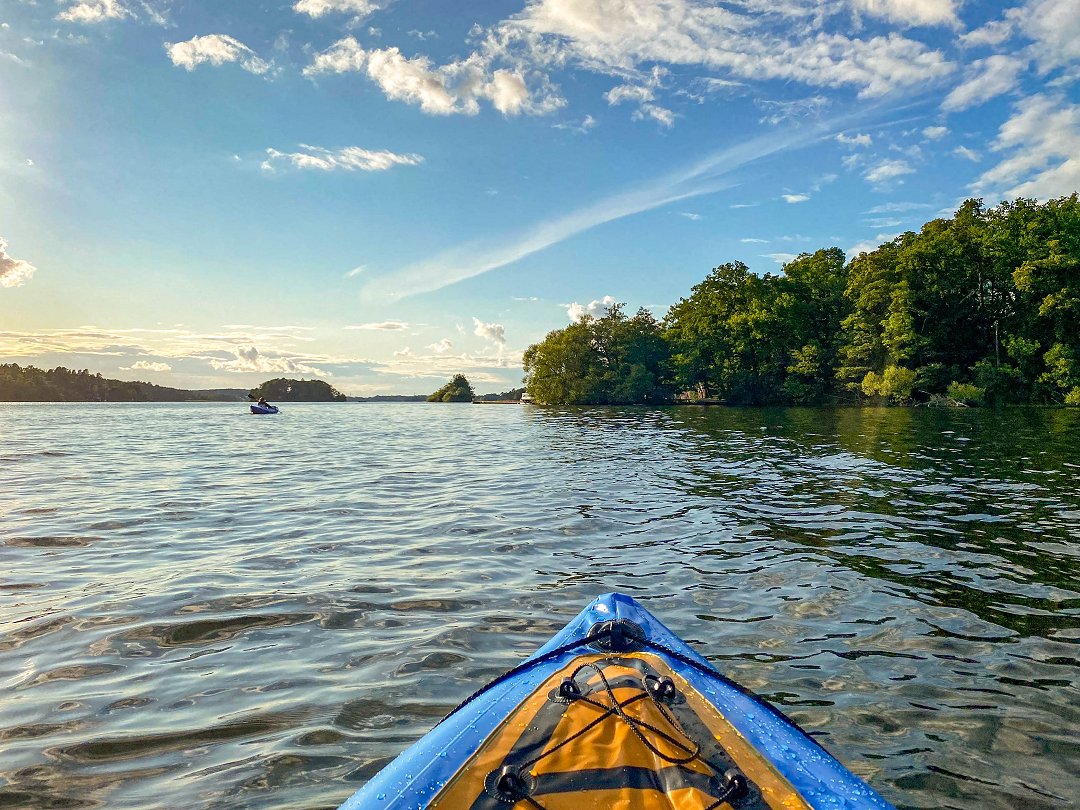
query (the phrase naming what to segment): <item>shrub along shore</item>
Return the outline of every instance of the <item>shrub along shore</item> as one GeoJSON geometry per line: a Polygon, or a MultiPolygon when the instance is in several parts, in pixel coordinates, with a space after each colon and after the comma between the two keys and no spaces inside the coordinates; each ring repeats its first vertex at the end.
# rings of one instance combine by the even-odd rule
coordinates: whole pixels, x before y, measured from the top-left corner
{"type": "Polygon", "coordinates": [[[1022,199],[985,209],[981,200],[967,200],[951,219],[935,219],[849,261],[838,247],[799,255],[778,274],[755,275],[739,261],[717,267],[659,320],[645,309],[627,317],[620,304],[601,318],[588,317],[552,333],[524,353],[527,389],[534,398],[547,404],[616,404],[668,402],[676,396],[713,397],[734,405],[850,402],[1080,405],[1080,203],[1076,195],[1040,203],[1022,199]]]}

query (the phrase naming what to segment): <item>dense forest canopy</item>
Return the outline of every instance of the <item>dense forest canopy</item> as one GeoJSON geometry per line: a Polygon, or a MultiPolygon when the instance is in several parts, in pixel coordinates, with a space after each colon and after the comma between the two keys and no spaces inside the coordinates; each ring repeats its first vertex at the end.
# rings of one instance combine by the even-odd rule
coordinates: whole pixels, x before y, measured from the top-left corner
{"type": "Polygon", "coordinates": [[[671,393],[664,383],[669,376],[669,354],[660,325],[647,310],[641,309],[631,318],[623,314],[621,305],[616,305],[602,318],[587,317],[563,329],[550,333],[545,340],[532,346],[525,352],[523,362],[526,373],[526,389],[539,402],[565,404],[617,404],[667,401],[671,393]]]}
{"type": "Polygon", "coordinates": [[[331,385],[321,380],[299,380],[284,378],[276,378],[265,382],[249,393],[254,398],[265,397],[268,401],[311,402],[345,401],[346,397],[331,385]]]}
{"type": "Polygon", "coordinates": [[[216,391],[195,391],[159,386],[144,382],[132,382],[105,378],[100,374],[92,374],[87,370],[76,371],[61,367],[49,370],[15,364],[0,364],[0,401],[48,402],[52,401],[113,402],[186,401],[190,400],[219,401],[242,399],[242,392],[216,391]]]}
{"type": "Polygon", "coordinates": [[[427,397],[427,402],[472,402],[475,396],[474,390],[464,375],[456,373],[449,382],[427,397]]]}
{"type": "Polygon", "coordinates": [[[967,200],[951,219],[936,219],[848,262],[837,247],[800,255],[776,275],[756,276],[740,261],[720,265],[670,309],[660,324],[645,310],[628,319],[618,306],[603,318],[588,318],[552,333],[525,352],[526,387],[537,400],[553,404],[654,402],[674,390],[715,396],[733,404],[802,403],[841,401],[1065,404],[1080,405],[1080,203],[1075,195],[1041,203],[1023,199],[986,209],[980,200],[967,200]]]}

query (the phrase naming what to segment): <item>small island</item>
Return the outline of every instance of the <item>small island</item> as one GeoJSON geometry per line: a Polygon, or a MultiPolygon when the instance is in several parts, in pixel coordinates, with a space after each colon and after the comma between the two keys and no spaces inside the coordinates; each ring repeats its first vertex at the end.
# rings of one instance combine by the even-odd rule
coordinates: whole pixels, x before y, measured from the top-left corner
{"type": "Polygon", "coordinates": [[[455,402],[473,402],[475,393],[471,385],[463,374],[455,374],[449,382],[427,397],[427,402],[440,402],[444,403],[455,402]]]}
{"type": "Polygon", "coordinates": [[[263,383],[249,392],[250,398],[255,399],[264,398],[269,401],[294,402],[345,402],[347,397],[329,384],[321,380],[299,380],[284,378],[276,378],[263,383]]]}

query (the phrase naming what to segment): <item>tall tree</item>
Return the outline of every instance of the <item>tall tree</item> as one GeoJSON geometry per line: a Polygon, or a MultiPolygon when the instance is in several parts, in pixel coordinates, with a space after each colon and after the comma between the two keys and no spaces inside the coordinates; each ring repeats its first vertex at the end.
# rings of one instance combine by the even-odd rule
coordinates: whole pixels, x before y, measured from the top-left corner
{"type": "Polygon", "coordinates": [[[543,341],[528,348],[523,359],[527,390],[537,401],[548,404],[627,404],[664,402],[670,400],[668,344],[663,339],[661,326],[647,310],[641,309],[631,318],[622,313],[622,305],[616,305],[601,319],[588,316],[562,329],[549,333],[543,341]]]}

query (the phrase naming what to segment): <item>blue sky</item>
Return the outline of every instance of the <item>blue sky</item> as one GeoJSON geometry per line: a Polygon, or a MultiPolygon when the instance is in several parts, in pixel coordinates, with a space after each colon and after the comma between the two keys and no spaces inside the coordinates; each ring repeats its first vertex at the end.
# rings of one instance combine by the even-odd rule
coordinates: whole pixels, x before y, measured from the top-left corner
{"type": "Polygon", "coordinates": [[[321,377],[348,394],[428,392],[461,371],[483,392],[519,385],[523,349],[585,312],[601,313],[612,300],[663,312],[718,264],[738,259],[763,274],[802,252],[836,245],[852,255],[954,210],[966,197],[1047,199],[1080,188],[1080,1],[991,3],[944,0],[524,0],[462,4],[415,0],[8,0],[0,8],[0,362],[85,368],[113,377],[187,387],[249,387],[274,376],[321,377]]]}

